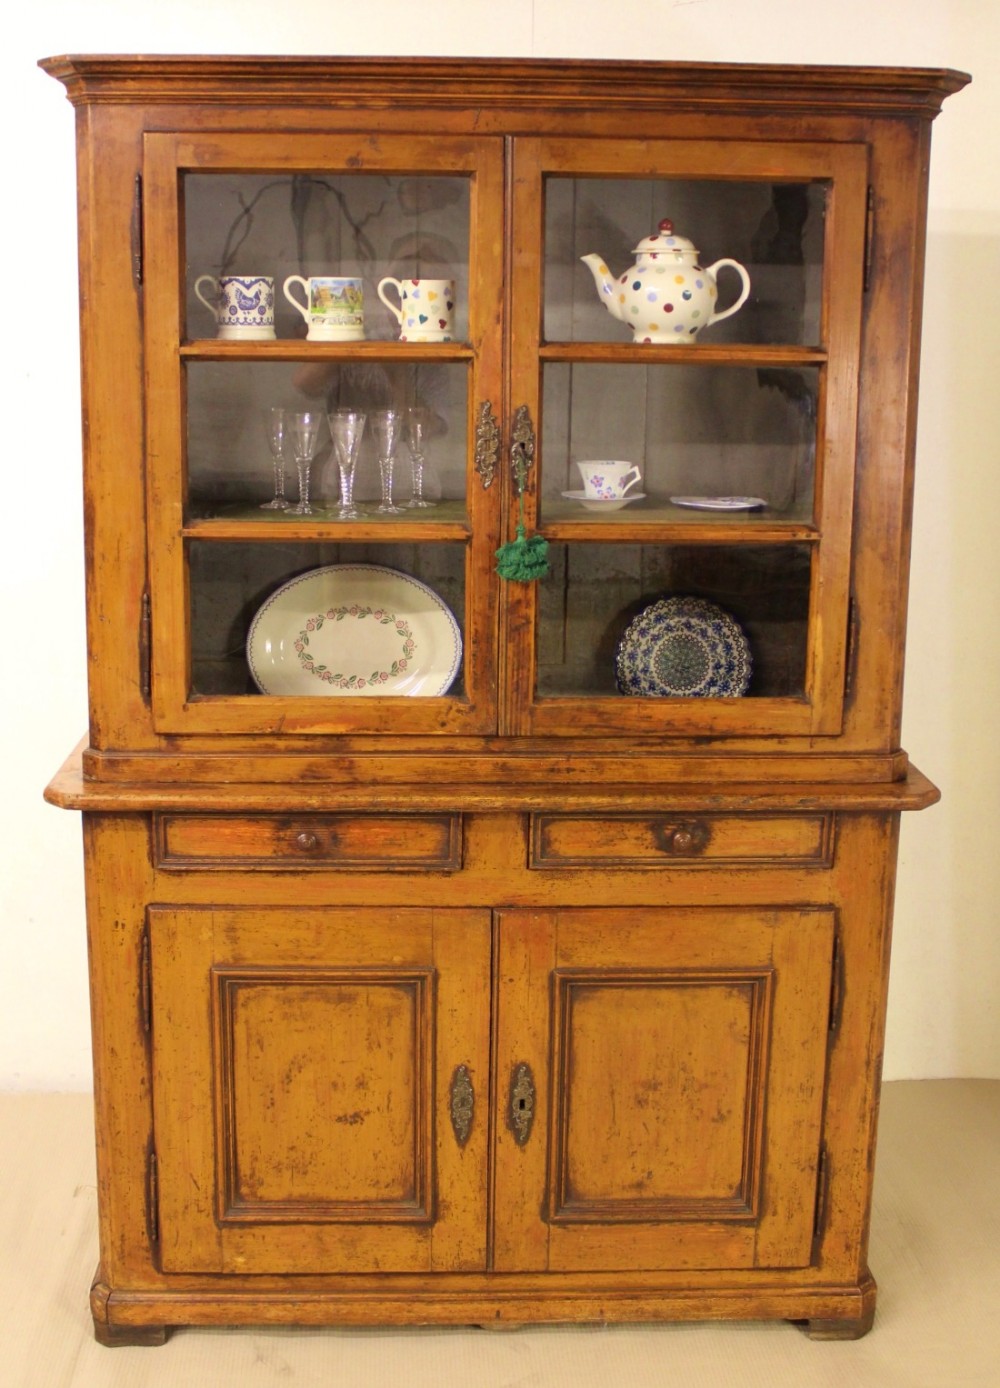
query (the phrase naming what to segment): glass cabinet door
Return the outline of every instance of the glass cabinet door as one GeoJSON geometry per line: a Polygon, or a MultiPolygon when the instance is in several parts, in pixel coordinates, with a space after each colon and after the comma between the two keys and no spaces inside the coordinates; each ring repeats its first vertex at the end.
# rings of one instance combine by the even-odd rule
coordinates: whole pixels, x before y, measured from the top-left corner
{"type": "Polygon", "coordinates": [[[570,141],[524,139],[515,146],[512,401],[527,407],[537,440],[526,517],[549,541],[550,574],[539,584],[509,586],[510,672],[507,726],[518,733],[756,735],[836,733],[841,727],[847,634],[858,360],[866,207],[865,147],[678,140],[570,141]]]}
{"type": "Polygon", "coordinates": [[[460,138],[165,133],[147,135],[144,160],[145,326],[150,405],[147,429],[153,704],[157,729],[168,732],[481,732],[496,729],[496,589],[491,562],[499,537],[493,422],[500,409],[503,182],[501,142],[460,138]]]}

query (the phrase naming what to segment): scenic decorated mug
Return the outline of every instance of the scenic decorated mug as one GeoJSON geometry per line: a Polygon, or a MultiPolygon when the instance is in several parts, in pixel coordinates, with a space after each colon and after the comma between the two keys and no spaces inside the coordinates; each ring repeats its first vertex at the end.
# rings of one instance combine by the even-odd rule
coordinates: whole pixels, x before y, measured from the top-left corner
{"type": "Polygon", "coordinates": [[[613,460],[593,460],[576,463],[583,479],[586,498],[597,500],[618,500],[623,498],[631,488],[641,481],[641,474],[638,467],[628,462],[613,460]]]}
{"type": "Polygon", "coordinates": [[[382,279],[378,285],[378,296],[400,324],[400,340],[412,342],[446,342],[452,340],[455,302],[455,280],[414,278],[400,280],[390,276],[382,279]],[[387,288],[393,289],[400,303],[393,303],[385,292],[387,288]]]}
{"type": "Polygon", "coordinates": [[[274,281],[272,277],[257,275],[229,275],[218,277],[204,273],[197,280],[194,287],[195,295],[214,315],[217,327],[216,337],[223,339],[274,339],[274,281]],[[206,284],[211,286],[211,298],[206,297],[201,287],[206,284]]]}
{"type": "Polygon", "coordinates": [[[362,279],[357,277],[314,276],[307,279],[293,274],[284,281],[283,289],[285,296],[301,315],[308,327],[307,336],[308,340],[343,341],[360,340],[364,338],[364,300],[362,279]],[[307,297],[304,305],[293,292],[291,286],[300,286],[307,297]]]}

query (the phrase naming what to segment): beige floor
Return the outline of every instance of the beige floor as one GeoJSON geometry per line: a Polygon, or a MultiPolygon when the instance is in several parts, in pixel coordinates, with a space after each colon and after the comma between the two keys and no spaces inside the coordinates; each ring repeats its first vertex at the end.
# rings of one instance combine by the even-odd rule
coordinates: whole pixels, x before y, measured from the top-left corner
{"type": "Polygon", "coordinates": [[[897,1082],[885,1087],[871,1254],[880,1294],[874,1331],[862,1342],[815,1344],[790,1325],[693,1325],[531,1329],[491,1333],[474,1330],[325,1331],[177,1330],[163,1348],[103,1350],[92,1341],[86,1295],[96,1259],[95,1190],[90,1141],[90,1102],[86,1096],[0,1094],[0,1388],[283,1388],[287,1385],[357,1388],[649,1388],[938,1388],[1000,1388],[1000,1081],[897,1082]]]}

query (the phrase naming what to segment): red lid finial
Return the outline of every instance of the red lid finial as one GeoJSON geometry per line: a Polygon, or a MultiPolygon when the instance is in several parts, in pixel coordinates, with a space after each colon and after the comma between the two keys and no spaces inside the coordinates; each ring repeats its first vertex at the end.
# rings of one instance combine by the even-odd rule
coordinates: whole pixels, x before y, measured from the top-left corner
{"type": "Polygon", "coordinates": [[[666,236],[672,235],[674,230],[674,225],[671,220],[665,218],[660,221],[658,227],[659,232],[666,236]]]}

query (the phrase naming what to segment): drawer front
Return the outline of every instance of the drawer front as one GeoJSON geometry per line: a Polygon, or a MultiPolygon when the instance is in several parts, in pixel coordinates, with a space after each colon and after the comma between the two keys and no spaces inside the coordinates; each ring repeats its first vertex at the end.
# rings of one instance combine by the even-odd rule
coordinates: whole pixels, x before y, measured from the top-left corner
{"type": "Polygon", "coordinates": [[[285,816],[160,814],[155,817],[156,864],[164,869],[263,869],[275,871],[350,869],[374,871],[436,870],[453,871],[462,867],[462,815],[449,813],[412,815],[352,814],[290,814],[285,816]]]}
{"type": "Polygon", "coordinates": [[[722,867],[729,865],[781,866],[802,865],[829,867],[833,859],[833,814],[714,815],[645,813],[629,815],[581,815],[539,814],[532,816],[529,853],[531,868],[589,868],[596,865],[627,868],[722,867]]]}

